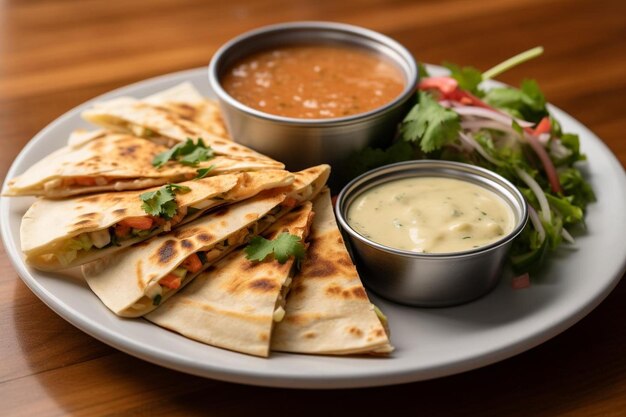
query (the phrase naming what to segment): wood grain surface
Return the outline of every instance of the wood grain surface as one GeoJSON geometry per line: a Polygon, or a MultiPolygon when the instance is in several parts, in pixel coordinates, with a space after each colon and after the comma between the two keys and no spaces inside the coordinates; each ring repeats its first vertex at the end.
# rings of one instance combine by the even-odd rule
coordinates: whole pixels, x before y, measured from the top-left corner
{"type": "MultiPolygon", "coordinates": [[[[118,87],[156,75],[206,65],[218,46],[243,31],[267,24],[292,20],[334,20],[360,25],[388,34],[407,46],[421,62],[438,63],[447,60],[484,69],[519,51],[541,44],[547,49],[543,57],[498,78],[517,85],[524,76],[537,79],[551,102],[565,110],[596,132],[626,166],[626,2],[619,0],[491,0],[471,1],[299,0],[185,1],[161,0],[0,0],[0,177],[4,177],[14,158],[33,135],[61,114],[88,99],[118,87]]],[[[597,309],[564,333],[530,351],[491,366],[447,378],[386,388],[330,391],[295,391],[243,386],[194,377],[156,366],[122,353],[89,337],[56,315],[23,284],[0,247],[0,380],[0,415],[50,416],[55,415],[168,415],[252,416],[275,415],[322,416],[326,415],[521,416],[626,416],[626,302],[626,282],[622,282],[597,309]]]]}

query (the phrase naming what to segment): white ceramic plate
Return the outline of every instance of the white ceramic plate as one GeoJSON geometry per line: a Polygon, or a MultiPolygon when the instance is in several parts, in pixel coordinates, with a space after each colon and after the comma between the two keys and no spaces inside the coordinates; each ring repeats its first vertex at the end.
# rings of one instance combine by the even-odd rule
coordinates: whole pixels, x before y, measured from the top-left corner
{"type": "MultiPolygon", "coordinates": [[[[2,198],[0,204],[0,222],[6,250],[19,274],[32,291],[54,311],[81,330],[118,349],[153,363],[196,375],[241,383],[280,387],[327,388],[376,386],[428,379],[461,372],[487,365],[527,350],[562,332],[587,314],[605,298],[618,282],[626,266],[626,247],[623,242],[626,225],[626,178],[620,164],[600,139],[578,122],[558,109],[551,108],[564,129],[580,134],[582,147],[589,160],[588,175],[597,193],[598,202],[589,206],[587,217],[588,233],[577,238],[576,248],[564,250],[552,255],[531,287],[523,290],[513,290],[506,276],[493,292],[479,300],[459,307],[439,309],[422,309],[399,306],[372,296],[373,300],[389,317],[395,351],[390,358],[328,357],[273,353],[270,359],[256,358],[201,344],[141,320],[122,319],[112,314],[80,280],[34,270],[25,266],[19,247],[19,228],[21,217],[33,200],[29,198],[2,198]]],[[[7,176],[12,178],[52,151],[64,145],[71,131],[79,127],[90,127],[78,116],[90,103],[85,103],[54,121],[33,138],[16,159],[7,176]]],[[[112,92],[95,100],[125,95],[143,97],[185,81],[190,81],[205,93],[210,94],[205,68],[201,68],[154,78],[112,92]]]]}

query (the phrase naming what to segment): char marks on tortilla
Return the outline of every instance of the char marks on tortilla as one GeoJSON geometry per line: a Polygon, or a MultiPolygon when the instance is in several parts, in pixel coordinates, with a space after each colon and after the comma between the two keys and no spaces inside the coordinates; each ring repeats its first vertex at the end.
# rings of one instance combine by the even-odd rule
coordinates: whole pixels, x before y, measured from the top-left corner
{"type": "MultiPolygon", "coordinates": [[[[269,354],[270,337],[274,321],[274,313],[278,306],[282,306],[283,297],[288,289],[294,262],[293,257],[283,264],[273,259],[257,262],[246,259],[245,251],[241,250],[231,253],[197,278],[177,294],[172,297],[162,306],[145,316],[149,320],[159,325],[205,343],[236,351],[264,357],[269,354]]],[[[312,217],[312,206],[310,202],[305,202],[272,225],[265,235],[266,239],[273,239],[284,231],[306,240],[312,217]]]]}
{"type": "Polygon", "coordinates": [[[315,216],[311,230],[310,245],[300,271],[293,280],[292,290],[287,298],[286,314],[283,320],[275,326],[271,344],[271,350],[301,353],[337,355],[367,353],[389,353],[392,349],[384,325],[376,314],[374,307],[370,302],[354,265],[351,261],[335,220],[329,190],[325,189],[313,202],[315,216]]]}

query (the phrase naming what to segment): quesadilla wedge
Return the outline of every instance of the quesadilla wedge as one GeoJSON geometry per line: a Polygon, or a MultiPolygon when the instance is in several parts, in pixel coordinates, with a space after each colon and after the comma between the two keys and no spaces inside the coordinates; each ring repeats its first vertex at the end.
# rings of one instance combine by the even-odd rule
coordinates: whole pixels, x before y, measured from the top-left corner
{"type": "MultiPolygon", "coordinates": [[[[276,259],[265,260],[261,262],[247,260],[243,248],[231,253],[204,272],[162,306],[144,317],[158,325],[204,343],[257,356],[268,357],[271,331],[275,321],[279,321],[284,313],[284,302],[295,268],[296,260],[292,257],[282,264],[276,259]]],[[[308,233],[313,215],[311,202],[305,202],[272,225],[264,235],[267,239],[274,239],[282,233],[286,232],[305,241],[308,233]]]]}
{"type": "Polygon", "coordinates": [[[214,100],[203,97],[191,82],[184,82],[166,90],[160,92],[144,98],[140,101],[164,108],[169,111],[175,113],[184,119],[192,121],[207,131],[217,136],[224,138],[230,138],[225,126],[218,103],[214,100]]]}
{"type": "Polygon", "coordinates": [[[37,269],[48,270],[64,269],[80,265],[111,254],[124,248],[191,221],[213,208],[245,199],[267,189],[289,186],[295,177],[287,171],[277,170],[266,170],[255,172],[223,175],[180,183],[179,186],[189,188],[188,192],[175,194],[176,213],[172,216],[157,216],[148,214],[145,210],[141,196],[160,190],[158,187],[146,190],[99,194],[62,200],[39,199],[29,209],[23,217],[20,230],[22,250],[26,256],[26,262],[37,269]]]}
{"type": "Polygon", "coordinates": [[[354,265],[350,258],[335,220],[329,191],[325,189],[313,203],[313,209],[315,213],[310,235],[310,245],[300,271],[295,277],[286,304],[286,313],[284,319],[275,325],[271,340],[271,350],[298,353],[338,355],[370,353],[379,354],[391,352],[394,348],[390,345],[384,317],[370,302],[354,265]]]}
{"type": "Polygon", "coordinates": [[[100,131],[81,146],[75,147],[69,146],[59,149],[32,166],[21,175],[8,181],[8,186],[2,195],[13,196],[31,195],[58,198],[88,193],[142,189],[164,184],[185,181],[196,177],[199,169],[210,169],[208,175],[212,176],[226,173],[267,169],[283,169],[283,164],[267,159],[241,159],[218,155],[195,166],[183,165],[175,161],[169,161],[159,168],[154,167],[152,163],[155,156],[167,151],[167,147],[139,138],[128,135],[104,131],[100,131]]]}
{"type": "Polygon", "coordinates": [[[82,117],[86,120],[108,129],[132,134],[156,142],[171,146],[181,142],[185,142],[188,138],[194,139],[201,138],[219,154],[242,158],[248,158],[273,161],[268,157],[256,152],[251,149],[225,138],[215,135],[191,121],[184,118],[179,114],[172,112],[165,108],[128,97],[125,97],[94,104],[94,107],[83,112],[82,117]]]}
{"type": "Polygon", "coordinates": [[[260,227],[266,226],[281,209],[281,205],[287,197],[285,193],[268,195],[260,195],[251,199],[225,207],[210,215],[198,219],[166,235],[159,236],[83,266],[83,274],[88,284],[105,305],[120,316],[135,317],[143,315],[154,309],[202,271],[241,244],[260,227]]]}
{"type": "Polygon", "coordinates": [[[294,174],[295,180],[290,186],[267,191],[253,198],[225,207],[185,225],[166,235],[158,236],[105,258],[99,259],[82,267],[87,283],[108,308],[120,316],[137,317],[148,313],[207,268],[253,236],[260,233],[298,204],[313,198],[323,187],[321,180],[327,179],[330,169],[329,165],[321,165],[294,174]]]}

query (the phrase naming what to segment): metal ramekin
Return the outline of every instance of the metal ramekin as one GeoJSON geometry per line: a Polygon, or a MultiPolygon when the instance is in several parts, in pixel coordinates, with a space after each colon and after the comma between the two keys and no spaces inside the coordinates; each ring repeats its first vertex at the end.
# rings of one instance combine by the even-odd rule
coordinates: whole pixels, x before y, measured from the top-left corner
{"type": "Polygon", "coordinates": [[[521,193],[506,179],[488,170],[471,165],[447,161],[419,160],[389,165],[365,173],[344,187],[338,197],[336,211],[338,222],[347,234],[362,277],[367,286],[384,297],[405,304],[428,307],[439,307],[460,304],[473,300],[489,292],[497,283],[502,272],[507,253],[514,239],[523,230],[528,218],[527,206],[521,193]],[[391,248],[369,240],[350,227],[346,219],[349,207],[360,194],[373,187],[389,181],[409,177],[443,177],[464,180],[493,191],[509,204],[515,214],[515,226],[510,233],[492,244],[467,251],[441,254],[424,254],[391,248]]]}
{"type": "Polygon", "coordinates": [[[384,35],[367,29],[345,24],[326,22],[293,22],[264,27],[242,34],[222,46],[213,57],[209,66],[209,81],[218,98],[231,134],[235,140],[285,163],[289,169],[296,170],[323,163],[330,163],[336,171],[340,171],[343,160],[352,153],[367,146],[382,146],[393,137],[397,124],[408,110],[418,79],[417,65],[411,53],[399,43],[384,35]],[[405,88],[399,96],[385,105],[370,111],[345,117],[322,119],[302,119],[286,117],[265,113],[242,104],[227,93],[220,84],[221,77],[235,62],[255,52],[277,46],[300,44],[321,44],[351,45],[371,50],[384,56],[399,67],[405,78],[405,88]]]}

